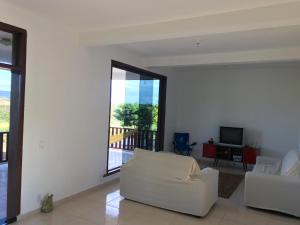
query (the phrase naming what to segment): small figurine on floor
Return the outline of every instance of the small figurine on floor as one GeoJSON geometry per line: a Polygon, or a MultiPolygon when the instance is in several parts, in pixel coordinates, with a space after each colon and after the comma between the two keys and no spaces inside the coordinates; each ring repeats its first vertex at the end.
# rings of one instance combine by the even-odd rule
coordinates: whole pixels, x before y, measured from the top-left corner
{"type": "Polygon", "coordinates": [[[41,212],[44,213],[48,213],[52,211],[53,211],[53,194],[47,194],[43,199],[41,203],[41,212]]]}

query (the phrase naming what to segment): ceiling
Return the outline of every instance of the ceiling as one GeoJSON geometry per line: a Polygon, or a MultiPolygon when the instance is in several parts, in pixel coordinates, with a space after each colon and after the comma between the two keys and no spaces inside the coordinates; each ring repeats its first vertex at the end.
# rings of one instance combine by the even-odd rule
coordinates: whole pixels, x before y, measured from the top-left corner
{"type": "Polygon", "coordinates": [[[221,53],[268,49],[281,48],[286,48],[296,46],[300,46],[300,25],[294,26],[275,28],[238,32],[234,32],[210,35],[198,37],[191,37],[152,41],[133,43],[118,45],[134,53],[147,57],[173,56],[176,55],[203,54],[221,53]]]}
{"type": "Polygon", "coordinates": [[[134,25],[146,24],[173,20],[200,16],[205,15],[238,10],[242,9],[253,8],[280,3],[291,2],[288,0],[162,0],[86,0],[82,1],[66,0],[9,0],[9,2],[36,12],[59,20],[61,23],[66,24],[79,31],[95,29],[104,29],[111,28],[134,25]]]}
{"type": "Polygon", "coordinates": [[[49,18],[56,23],[69,27],[78,34],[79,39],[84,45],[89,47],[114,45],[127,50],[143,57],[144,64],[152,66],[229,63],[268,61],[283,61],[300,60],[300,0],[162,0],[86,0],[82,1],[76,0],[5,0],[9,3],[49,18]]]}

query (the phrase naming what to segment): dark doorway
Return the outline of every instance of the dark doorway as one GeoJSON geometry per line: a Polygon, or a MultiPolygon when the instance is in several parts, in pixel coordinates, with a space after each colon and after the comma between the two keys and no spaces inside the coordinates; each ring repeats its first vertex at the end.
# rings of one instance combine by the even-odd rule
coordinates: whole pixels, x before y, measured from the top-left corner
{"type": "Polygon", "coordinates": [[[22,154],[23,132],[24,105],[25,83],[26,61],[26,43],[27,35],[26,30],[19,28],[0,22],[0,174],[0,194],[2,202],[0,200],[0,221],[10,223],[15,221],[20,212],[21,184],[22,154]]]}

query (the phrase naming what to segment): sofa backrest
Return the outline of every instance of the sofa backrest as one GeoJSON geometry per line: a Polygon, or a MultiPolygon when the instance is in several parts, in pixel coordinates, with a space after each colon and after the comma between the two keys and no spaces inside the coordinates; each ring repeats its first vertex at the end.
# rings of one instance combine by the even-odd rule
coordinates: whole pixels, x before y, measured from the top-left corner
{"type": "Polygon", "coordinates": [[[131,161],[129,165],[135,167],[134,169],[147,176],[159,178],[167,178],[181,180],[187,180],[192,176],[196,174],[200,174],[200,169],[198,164],[194,158],[190,157],[177,155],[173,153],[161,152],[154,152],[146,150],[140,149],[135,149],[134,153],[134,157],[131,161]]]}
{"type": "Polygon", "coordinates": [[[284,157],[282,161],[281,171],[281,175],[292,176],[300,176],[300,161],[298,148],[294,150],[290,150],[284,157]]]}

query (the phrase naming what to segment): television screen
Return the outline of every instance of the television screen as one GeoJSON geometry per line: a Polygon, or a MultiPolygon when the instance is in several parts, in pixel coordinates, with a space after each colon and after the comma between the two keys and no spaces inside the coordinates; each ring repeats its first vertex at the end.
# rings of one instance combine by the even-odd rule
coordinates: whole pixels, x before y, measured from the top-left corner
{"type": "Polygon", "coordinates": [[[237,145],[243,145],[243,128],[227,127],[220,127],[220,143],[226,144],[237,145]]]}

